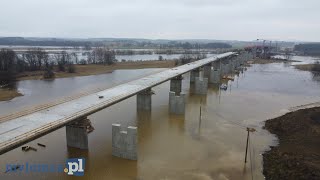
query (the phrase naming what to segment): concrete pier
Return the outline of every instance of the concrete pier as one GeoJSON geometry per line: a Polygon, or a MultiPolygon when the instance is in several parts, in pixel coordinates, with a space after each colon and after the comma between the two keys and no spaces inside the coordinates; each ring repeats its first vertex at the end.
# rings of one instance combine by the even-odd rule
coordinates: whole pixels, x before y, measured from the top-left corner
{"type": "Polygon", "coordinates": [[[67,146],[70,147],[81,149],[88,149],[88,124],[92,125],[90,124],[92,123],[88,123],[88,121],[90,122],[87,118],[83,118],[83,119],[76,120],[76,121],[66,125],[66,132],[67,146]]]}
{"type": "Polygon", "coordinates": [[[230,64],[229,61],[226,65],[225,63],[225,75],[229,74],[230,72],[230,64]]]}
{"type": "Polygon", "coordinates": [[[220,65],[221,61],[220,63],[221,60],[213,62],[212,61],[212,65],[211,63],[212,67],[213,70],[220,69],[221,69],[220,65]]]}
{"type": "Polygon", "coordinates": [[[234,70],[233,65],[233,61],[232,58],[229,62],[229,73],[233,73],[234,70]]]}
{"type": "Polygon", "coordinates": [[[209,65],[205,65],[203,68],[203,77],[209,78],[210,77],[210,73],[212,68],[211,64],[209,65]]]}
{"type": "Polygon", "coordinates": [[[225,64],[221,64],[221,71],[220,69],[221,76],[224,76],[226,73],[226,69],[225,64]]]}
{"type": "Polygon", "coordinates": [[[208,78],[204,78],[196,77],[195,80],[195,94],[199,94],[202,95],[207,94],[208,86],[208,78]]]}
{"type": "Polygon", "coordinates": [[[200,77],[200,69],[198,68],[193,70],[190,72],[190,83],[194,83],[195,82],[195,78],[198,77],[200,77]]]}
{"type": "Polygon", "coordinates": [[[137,160],[137,127],[128,126],[127,131],[121,131],[121,125],[119,124],[112,124],[112,155],[118,157],[131,160],[137,160]]]}
{"type": "Polygon", "coordinates": [[[180,115],[185,113],[185,94],[180,94],[180,96],[176,96],[176,93],[174,92],[169,92],[169,109],[170,113],[174,114],[178,114],[180,115]]]}
{"type": "Polygon", "coordinates": [[[236,68],[235,67],[235,59],[233,57],[233,60],[231,62],[231,67],[230,65],[231,71],[233,74],[236,68]]]}
{"type": "Polygon", "coordinates": [[[221,75],[220,73],[220,69],[213,70],[213,68],[211,71],[209,80],[211,84],[212,83],[215,84],[220,83],[220,79],[221,75]]]}
{"type": "Polygon", "coordinates": [[[235,59],[235,69],[239,69],[238,68],[240,65],[239,57],[238,55],[235,59]]]}
{"type": "Polygon", "coordinates": [[[182,90],[182,81],[183,77],[182,76],[178,76],[170,80],[170,91],[172,91],[178,94],[180,94],[180,93],[182,90]]]}
{"type": "Polygon", "coordinates": [[[151,110],[152,104],[152,95],[153,93],[151,89],[152,88],[148,89],[144,91],[138,93],[137,96],[137,109],[140,110],[149,110],[147,111],[151,110]]]}

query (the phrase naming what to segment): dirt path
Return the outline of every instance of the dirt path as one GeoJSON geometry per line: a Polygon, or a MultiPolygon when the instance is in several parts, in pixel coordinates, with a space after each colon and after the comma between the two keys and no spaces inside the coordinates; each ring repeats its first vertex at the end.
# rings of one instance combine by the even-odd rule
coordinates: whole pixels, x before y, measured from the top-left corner
{"type": "Polygon", "coordinates": [[[263,156],[264,168],[263,172],[267,180],[278,180],[282,179],[299,180],[316,180],[320,179],[320,107],[317,107],[320,103],[315,103],[304,106],[303,105],[291,110],[298,110],[286,114],[280,117],[266,121],[265,128],[272,133],[277,135],[279,139],[279,145],[275,147],[271,147],[271,150],[264,153],[263,156]],[[308,109],[303,108],[313,107],[308,109]]]}

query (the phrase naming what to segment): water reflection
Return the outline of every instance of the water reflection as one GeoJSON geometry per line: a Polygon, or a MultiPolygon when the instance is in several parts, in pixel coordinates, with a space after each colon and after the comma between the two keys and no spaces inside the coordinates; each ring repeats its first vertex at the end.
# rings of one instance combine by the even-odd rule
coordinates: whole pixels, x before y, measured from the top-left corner
{"type": "Polygon", "coordinates": [[[312,80],[319,82],[320,82],[320,73],[318,72],[312,72],[312,80]]]}
{"type": "Polygon", "coordinates": [[[136,126],[137,128],[138,126],[138,139],[139,149],[141,149],[140,153],[143,153],[144,145],[145,144],[152,138],[152,120],[151,111],[137,111],[136,126]]]}

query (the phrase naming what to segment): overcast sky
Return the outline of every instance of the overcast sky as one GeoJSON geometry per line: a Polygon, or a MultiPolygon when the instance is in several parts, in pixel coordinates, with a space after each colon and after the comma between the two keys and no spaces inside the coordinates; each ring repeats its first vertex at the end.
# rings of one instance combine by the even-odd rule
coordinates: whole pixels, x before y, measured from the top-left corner
{"type": "Polygon", "coordinates": [[[254,40],[258,38],[276,40],[291,40],[320,41],[320,0],[0,0],[0,36],[48,37],[72,37],[81,38],[104,37],[144,38],[157,39],[214,39],[237,40],[254,40]]]}

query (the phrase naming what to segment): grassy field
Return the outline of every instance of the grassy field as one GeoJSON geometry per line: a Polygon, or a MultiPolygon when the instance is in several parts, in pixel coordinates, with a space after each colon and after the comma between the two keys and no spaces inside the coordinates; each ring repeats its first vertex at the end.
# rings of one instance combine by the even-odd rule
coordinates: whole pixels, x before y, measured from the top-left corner
{"type": "MultiPolygon", "coordinates": [[[[137,61],[135,62],[119,62],[112,65],[99,65],[95,64],[83,65],[75,65],[76,69],[76,73],[71,73],[55,71],[55,78],[62,78],[69,77],[84,76],[102,74],[108,73],[112,73],[112,71],[119,69],[134,69],[155,68],[170,68],[175,66],[175,61],[137,61]]],[[[27,72],[21,73],[17,75],[19,81],[20,80],[26,80],[37,79],[35,80],[43,79],[43,71],[34,71],[32,72],[27,72]]]]}
{"type": "Polygon", "coordinates": [[[0,101],[7,101],[19,96],[22,96],[21,92],[20,94],[16,89],[0,89],[0,101]]]}
{"type": "Polygon", "coordinates": [[[304,64],[300,65],[295,65],[295,69],[296,68],[300,70],[309,71],[320,72],[320,64],[304,64]]]}

